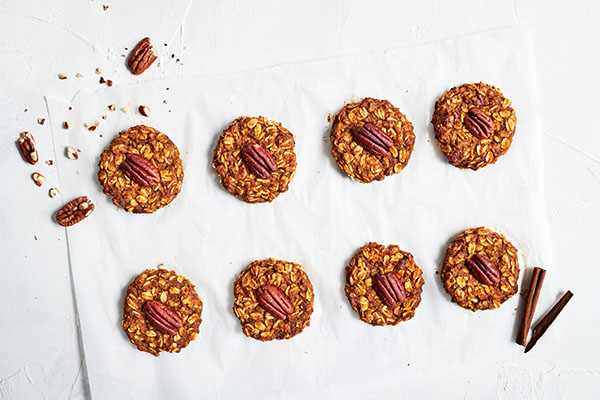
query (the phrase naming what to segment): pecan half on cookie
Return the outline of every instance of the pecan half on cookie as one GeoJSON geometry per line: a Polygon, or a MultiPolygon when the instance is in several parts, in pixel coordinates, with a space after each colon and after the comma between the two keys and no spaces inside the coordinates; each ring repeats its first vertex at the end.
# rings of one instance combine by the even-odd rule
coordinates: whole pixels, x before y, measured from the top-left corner
{"type": "Polygon", "coordinates": [[[519,265],[518,261],[517,250],[503,235],[483,227],[465,230],[452,241],[447,249],[441,272],[441,277],[445,290],[451,297],[453,301],[462,307],[473,311],[497,308],[516,293],[518,289],[519,265]]]}
{"type": "Polygon", "coordinates": [[[310,325],[310,318],[313,311],[314,297],[313,287],[302,266],[296,263],[272,259],[267,259],[253,262],[239,274],[234,283],[234,302],[233,309],[241,324],[245,335],[261,341],[269,341],[275,339],[288,339],[302,332],[304,328],[310,325]]]}
{"type": "Polygon", "coordinates": [[[354,255],[346,267],[346,279],[345,292],[351,306],[358,314],[361,320],[375,326],[390,325],[396,325],[402,321],[406,321],[414,317],[415,311],[421,300],[422,287],[424,283],[421,270],[415,262],[411,253],[402,250],[396,245],[385,246],[372,242],[360,248],[354,255]]]}
{"type": "Polygon", "coordinates": [[[229,126],[221,135],[215,149],[212,165],[224,188],[230,193],[248,203],[272,202],[279,194],[287,191],[296,170],[295,140],[293,135],[278,122],[271,121],[263,117],[240,117],[232,122],[229,126]]]}
{"type": "Polygon", "coordinates": [[[138,213],[152,213],[171,203],[180,192],[184,175],[179,151],[176,145],[163,133],[151,127],[140,125],[121,132],[110,144],[100,157],[98,178],[104,189],[104,193],[112,197],[113,203],[129,212],[138,213]]]}
{"type": "Polygon", "coordinates": [[[369,183],[400,172],[406,167],[414,147],[415,137],[412,125],[401,112],[388,101],[370,98],[366,98],[359,103],[353,103],[345,105],[335,118],[330,135],[331,143],[331,153],[340,168],[351,178],[363,183],[369,183]]]}
{"type": "Polygon", "coordinates": [[[189,280],[173,271],[166,270],[160,264],[157,269],[148,269],[136,277],[127,288],[127,292],[123,306],[123,315],[122,326],[129,339],[140,351],[144,351],[156,356],[161,352],[170,352],[177,353],[195,339],[198,333],[203,305],[195,290],[194,286],[189,280]]]}
{"type": "Polygon", "coordinates": [[[494,163],[510,148],[516,127],[516,119],[515,112],[511,107],[511,101],[505,98],[498,88],[484,83],[462,85],[451,89],[437,100],[432,120],[436,139],[442,151],[450,164],[459,168],[465,168],[476,170],[494,163]]]}

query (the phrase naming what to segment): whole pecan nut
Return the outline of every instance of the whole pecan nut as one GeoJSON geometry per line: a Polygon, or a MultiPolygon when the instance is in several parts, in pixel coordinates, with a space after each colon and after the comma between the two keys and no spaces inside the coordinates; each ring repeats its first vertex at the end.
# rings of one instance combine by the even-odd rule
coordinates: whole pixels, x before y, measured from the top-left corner
{"type": "Polygon", "coordinates": [[[372,280],[374,289],[378,296],[388,308],[392,308],[401,303],[406,299],[404,288],[397,275],[393,272],[390,272],[385,274],[373,276],[372,280]]]}
{"type": "Polygon", "coordinates": [[[257,298],[260,305],[267,311],[277,318],[283,320],[287,319],[287,316],[293,313],[294,309],[292,303],[284,293],[278,288],[272,285],[262,285],[257,291],[257,298]]]}
{"type": "Polygon", "coordinates": [[[487,285],[497,285],[500,281],[500,271],[493,262],[484,254],[479,253],[474,255],[469,259],[466,260],[466,265],[471,274],[481,283],[487,285]]]}
{"type": "Polygon", "coordinates": [[[269,152],[258,144],[250,143],[245,145],[241,152],[241,156],[244,163],[251,173],[252,173],[258,177],[264,179],[269,178],[273,172],[277,170],[276,164],[269,152]]]}
{"type": "Polygon", "coordinates": [[[355,127],[352,131],[353,139],[360,145],[370,153],[381,156],[385,155],[393,145],[393,140],[385,133],[375,125],[369,122],[357,128],[355,127]]]}
{"type": "Polygon", "coordinates": [[[56,217],[57,222],[62,226],[71,226],[81,221],[91,214],[96,206],[89,200],[87,196],[82,196],[73,200],[66,204],[57,212],[56,217]]]}
{"type": "Polygon", "coordinates": [[[37,163],[39,159],[37,150],[35,142],[32,135],[28,132],[23,132],[17,142],[18,146],[23,157],[27,162],[33,165],[37,163]]]}
{"type": "Polygon", "coordinates": [[[154,186],[160,182],[160,174],[156,166],[151,161],[140,155],[132,153],[127,153],[124,161],[119,165],[126,175],[140,185],[145,187],[150,186],[154,186]]]}
{"type": "Polygon", "coordinates": [[[484,139],[488,138],[492,136],[494,132],[494,127],[493,122],[490,116],[482,110],[478,108],[471,108],[468,112],[464,119],[464,123],[467,129],[471,134],[480,139],[484,139]]]}
{"type": "Polygon", "coordinates": [[[177,313],[165,305],[157,301],[151,300],[144,303],[143,309],[146,318],[156,329],[165,334],[171,335],[175,335],[178,333],[178,329],[183,326],[183,322],[177,313]]]}
{"type": "Polygon", "coordinates": [[[131,71],[135,75],[139,75],[149,68],[153,62],[157,59],[158,55],[157,51],[152,44],[150,38],[146,37],[147,38],[142,39],[132,51],[128,59],[128,65],[131,71]]]}

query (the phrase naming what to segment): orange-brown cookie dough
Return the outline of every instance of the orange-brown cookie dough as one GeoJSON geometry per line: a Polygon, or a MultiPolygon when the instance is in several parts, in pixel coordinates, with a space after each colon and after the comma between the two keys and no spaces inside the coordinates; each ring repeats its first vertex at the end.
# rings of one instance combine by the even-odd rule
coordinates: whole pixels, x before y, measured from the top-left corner
{"type": "Polygon", "coordinates": [[[314,302],[314,290],[309,278],[300,264],[270,258],[253,262],[239,274],[234,283],[234,300],[233,311],[240,321],[245,335],[261,341],[269,341],[275,339],[288,339],[302,332],[305,327],[309,326],[314,302]],[[277,288],[289,301],[291,312],[286,315],[285,319],[281,319],[263,307],[259,298],[261,287],[270,286],[277,288]]]}
{"type": "Polygon", "coordinates": [[[261,116],[256,118],[244,116],[235,119],[221,135],[214,151],[213,166],[224,188],[232,194],[248,203],[272,202],[279,194],[287,191],[296,170],[295,140],[293,134],[278,122],[271,121],[261,116]],[[257,145],[263,148],[270,156],[275,165],[269,177],[262,178],[253,172],[243,160],[242,151],[248,145],[257,145]]]}
{"type": "Polygon", "coordinates": [[[476,83],[474,84],[464,84],[458,87],[454,87],[437,100],[432,120],[436,139],[441,149],[450,164],[459,168],[476,170],[494,163],[510,148],[516,127],[516,117],[515,112],[511,106],[511,101],[505,98],[498,88],[484,83],[476,83]],[[489,121],[492,125],[488,137],[480,137],[469,130],[465,119],[472,109],[477,109],[489,117],[489,121]]]}
{"type": "Polygon", "coordinates": [[[344,106],[335,118],[330,135],[331,145],[331,153],[340,168],[352,179],[364,183],[369,183],[400,172],[404,169],[408,162],[414,147],[415,137],[412,125],[401,112],[388,101],[369,98],[365,98],[359,103],[352,103],[344,106]],[[390,139],[391,146],[387,146],[381,154],[371,152],[357,142],[353,132],[368,123],[372,124],[390,139]]]}
{"type": "Polygon", "coordinates": [[[157,269],[148,269],[134,279],[128,287],[123,309],[123,315],[122,326],[129,339],[140,351],[144,351],[156,356],[161,352],[170,352],[177,353],[195,339],[198,333],[203,305],[194,288],[193,284],[187,279],[163,268],[160,264],[157,269]],[[153,324],[147,313],[147,302],[158,302],[175,314],[182,324],[176,331],[175,335],[163,333],[160,328],[153,324]]]}
{"type": "Polygon", "coordinates": [[[166,135],[151,127],[139,125],[122,132],[114,139],[100,157],[98,179],[104,188],[103,192],[112,197],[113,203],[129,212],[138,213],[152,213],[169,204],[180,192],[184,175],[180,156],[178,148],[166,135]],[[126,159],[127,154],[133,154],[141,156],[154,165],[158,172],[158,182],[150,185],[142,185],[127,175],[121,165],[126,159]]]}
{"type": "Polygon", "coordinates": [[[448,247],[442,267],[441,278],[446,292],[452,297],[452,301],[462,307],[473,311],[480,310],[495,309],[517,292],[518,288],[519,267],[517,249],[502,235],[484,227],[467,229],[455,238],[448,247]],[[484,284],[478,280],[468,268],[467,261],[478,254],[484,255],[499,271],[499,283],[490,285],[484,284]]]}
{"type": "Polygon", "coordinates": [[[396,325],[402,321],[406,321],[414,317],[415,311],[420,304],[422,289],[424,282],[421,270],[415,262],[411,253],[403,251],[395,244],[387,247],[371,241],[367,246],[361,247],[346,267],[346,278],[345,293],[352,307],[363,321],[375,326],[396,325]],[[376,277],[390,273],[394,274],[402,285],[405,297],[403,301],[399,302],[392,308],[388,307],[385,302],[375,289],[373,284],[376,277]]]}

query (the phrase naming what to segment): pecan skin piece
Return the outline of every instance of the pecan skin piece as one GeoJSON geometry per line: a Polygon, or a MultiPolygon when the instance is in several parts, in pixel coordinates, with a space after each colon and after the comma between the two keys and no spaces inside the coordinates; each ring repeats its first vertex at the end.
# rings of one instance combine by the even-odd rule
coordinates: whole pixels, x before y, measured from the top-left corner
{"type": "Polygon", "coordinates": [[[262,179],[266,179],[270,177],[272,173],[277,170],[276,164],[269,152],[258,144],[250,143],[245,145],[241,152],[241,156],[244,163],[250,172],[262,179]]]}
{"type": "Polygon", "coordinates": [[[393,271],[385,274],[373,276],[372,280],[374,289],[378,296],[388,308],[393,308],[398,304],[403,302],[406,298],[404,287],[397,276],[393,271]]]}
{"type": "Polygon", "coordinates": [[[371,153],[376,155],[383,156],[386,154],[393,145],[393,140],[379,128],[370,122],[368,122],[360,127],[355,127],[352,131],[353,139],[366,150],[371,153]]]}
{"type": "Polygon", "coordinates": [[[157,168],[151,161],[140,155],[132,153],[126,153],[126,159],[120,164],[120,168],[124,171],[127,176],[143,187],[154,186],[160,182],[160,174],[157,168]]]}
{"type": "Polygon", "coordinates": [[[165,305],[157,301],[151,300],[144,303],[143,309],[146,318],[156,329],[165,334],[172,335],[176,335],[178,331],[183,325],[182,321],[177,313],[172,310],[165,305]]]}
{"type": "Polygon", "coordinates": [[[492,136],[494,132],[494,127],[493,122],[490,116],[482,110],[478,108],[471,108],[468,112],[464,119],[464,123],[468,131],[474,136],[480,139],[480,140],[488,138],[492,136]]]}
{"type": "Polygon", "coordinates": [[[486,255],[478,253],[469,258],[465,263],[469,271],[477,280],[483,284],[492,286],[497,285],[500,281],[500,271],[489,259],[486,255]]]}
{"type": "Polygon", "coordinates": [[[293,313],[294,309],[292,303],[280,289],[272,285],[262,285],[257,291],[257,298],[260,305],[278,319],[283,320],[287,319],[287,316],[293,313]]]}
{"type": "Polygon", "coordinates": [[[36,164],[39,159],[37,150],[35,142],[32,135],[28,132],[23,132],[17,142],[18,146],[23,157],[26,161],[32,165],[36,164]]]}
{"type": "Polygon", "coordinates": [[[64,205],[56,214],[56,219],[59,225],[66,227],[71,226],[81,221],[91,214],[96,206],[89,200],[87,196],[81,196],[64,205]]]}
{"type": "Polygon", "coordinates": [[[153,62],[157,59],[158,55],[157,51],[152,44],[150,38],[146,37],[140,41],[137,45],[131,52],[127,62],[129,68],[134,75],[139,75],[149,68],[153,62]]]}

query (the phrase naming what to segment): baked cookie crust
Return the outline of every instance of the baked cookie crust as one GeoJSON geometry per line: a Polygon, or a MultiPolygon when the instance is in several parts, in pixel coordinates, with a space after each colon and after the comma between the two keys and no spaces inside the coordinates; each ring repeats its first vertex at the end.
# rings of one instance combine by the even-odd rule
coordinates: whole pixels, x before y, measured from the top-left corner
{"type": "Polygon", "coordinates": [[[176,145],[163,133],[149,126],[139,125],[122,132],[114,139],[100,157],[98,179],[104,188],[103,192],[111,197],[114,204],[130,212],[137,213],[152,213],[169,204],[180,193],[184,174],[179,151],[176,145]],[[142,186],[126,175],[120,166],[125,160],[128,153],[138,154],[150,161],[158,170],[160,174],[160,183],[150,186],[142,186]]]}
{"type": "Polygon", "coordinates": [[[330,133],[331,153],[339,167],[352,179],[364,183],[369,183],[400,172],[406,167],[414,147],[415,137],[412,125],[400,111],[388,101],[369,98],[365,98],[360,102],[346,105],[336,116],[330,133]],[[366,124],[371,123],[392,139],[393,143],[385,155],[376,155],[366,150],[353,139],[352,131],[366,124]]]}
{"type": "Polygon", "coordinates": [[[123,315],[122,326],[130,341],[140,350],[158,356],[160,352],[168,352],[177,353],[195,339],[199,331],[203,306],[201,301],[195,290],[194,285],[187,279],[179,275],[174,271],[169,271],[159,264],[158,269],[148,269],[134,279],[128,287],[123,307],[123,315]],[[177,314],[184,324],[178,329],[176,335],[166,334],[155,328],[147,319],[143,310],[144,303],[153,300],[161,303],[177,314]]]}
{"type": "Polygon", "coordinates": [[[436,101],[432,122],[436,139],[442,151],[451,165],[463,169],[477,170],[495,162],[510,149],[516,126],[516,116],[510,100],[506,99],[498,88],[484,83],[474,83],[452,88],[436,101]],[[465,118],[472,108],[479,109],[490,118],[493,125],[493,134],[486,138],[480,138],[470,132],[465,123],[465,118]]]}
{"type": "Polygon", "coordinates": [[[258,260],[253,262],[239,274],[234,283],[234,300],[233,311],[240,321],[245,335],[261,341],[269,341],[275,339],[289,339],[302,332],[304,328],[310,325],[310,318],[314,308],[314,290],[309,278],[300,264],[270,258],[263,260],[258,260]],[[259,303],[257,292],[263,285],[272,285],[281,290],[290,301],[293,307],[293,311],[285,320],[279,319],[263,308],[259,303]]]}
{"type": "Polygon", "coordinates": [[[415,311],[420,304],[422,289],[424,282],[421,270],[415,262],[411,253],[403,251],[396,244],[386,247],[374,242],[360,248],[354,255],[346,267],[346,279],[345,292],[351,306],[358,314],[361,320],[375,326],[396,325],[402,321],[407,321],[414,317],[415,311]],[[387,307],[377,293],[373,286],[373,276],[382,274],[395,273],[404,287],[405,300],[392,308],[387,307]]]}
{"type": "Polygon", "coordinates": [[[256,203],[271,202],[280,194],[287,191],[290,183],[295,174],[296,168],[295,140],[293,134],[278,122],[272,121],[260,116],[256,118],[246,116],[242,116],[233,121],[221,135],[215,148],[212,165],[220,179],[220,182],[227,191],[248,203],[256,203]],[[241,154],[243,148],[249,144],[258,144],[269,153],[276,165],[276,169],[269,177],[264,179],[260,178],[250,171],[244,163],[241,154]]]}
{"type": "Polygon", "coordinates": [[[518,260],[517,249],[502,235],[484,227],[470,228],[458,235],[450,244],[447,250],[443,264],[441,278],[445,289],[455,303],[462,307],[473,311],[493,309],[497,308],[516,293],[518,289],[518,279],[520,271],[518,260]],[[466,264],[466,260],[471,258],[476,254],[483,254],[500,270],[500,282],[495,285],[487,285],[482,283],[472,275],[466,264]]]}

